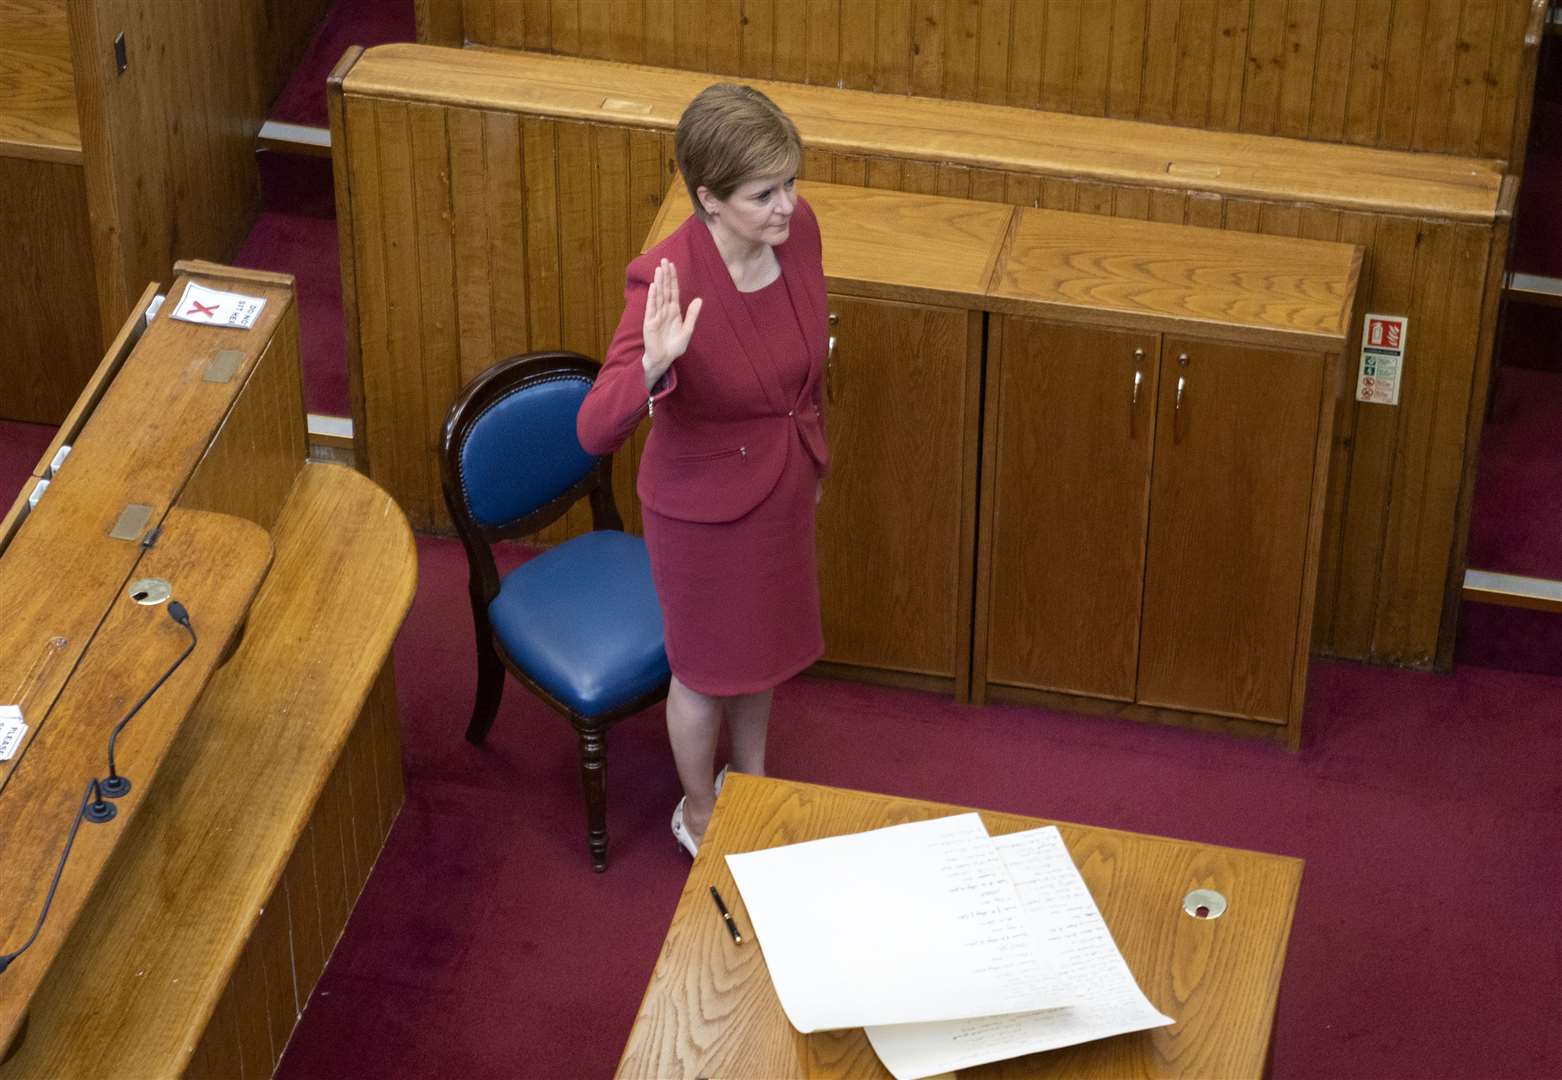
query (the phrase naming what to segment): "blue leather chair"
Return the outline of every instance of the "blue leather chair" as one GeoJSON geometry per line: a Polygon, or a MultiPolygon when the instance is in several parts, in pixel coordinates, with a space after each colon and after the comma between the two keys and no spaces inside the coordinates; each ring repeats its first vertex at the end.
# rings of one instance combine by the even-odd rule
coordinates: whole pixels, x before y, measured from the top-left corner
{"type": "Polygon", "coordinates": [[[606,870],[606,733],[612,724],[665,698],[669,681],[661,618],[643,539],[625,534],[612,496],[611,455],[596,459],[582,450],[576,435],[576,414],[599,369],[595,362],[570,352],[539,352],[505,360],[488,369],[466,387],[447,415],[442,444],[443,495],[467,554],[478,663],[476,699],[466,738],[476,745],[485,739],[501,701],[505,670],[571,722],[578,736],[580,766],[587,811],[589,848],[595,871],[606,870]],[[491,549],[492,542],[533,534],[559,518],[581,497],[590,497],[594,530],[546,550],[500,578],[491,549]]]}

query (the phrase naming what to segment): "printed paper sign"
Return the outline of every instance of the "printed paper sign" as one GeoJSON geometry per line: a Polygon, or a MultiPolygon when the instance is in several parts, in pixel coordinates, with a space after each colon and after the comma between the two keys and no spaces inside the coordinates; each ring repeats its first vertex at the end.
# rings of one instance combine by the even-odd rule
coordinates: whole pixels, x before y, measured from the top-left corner
{"type": "Polygon", "coordinates": [[[12,758],[26,736],[28,726],[23,722],[22,713],[18,706],[10,705],[0,705],[0,761],[4,761],[12,758]]]}
{"type": "Polygon", "coordinates": [[[251,328],[267,303],[264,298],[211,289],[190,282],[172,312],[173,318],[198,324],[222,326],[247,330],[251,328]]]}
{"type": "Polygon", "coordinates": [[[1364,321],[1361,358],[1356,395],[1357,401],[1397,405],[1403,368],[1408,321],[1406,316],[1367,314],[1364,321]]]}

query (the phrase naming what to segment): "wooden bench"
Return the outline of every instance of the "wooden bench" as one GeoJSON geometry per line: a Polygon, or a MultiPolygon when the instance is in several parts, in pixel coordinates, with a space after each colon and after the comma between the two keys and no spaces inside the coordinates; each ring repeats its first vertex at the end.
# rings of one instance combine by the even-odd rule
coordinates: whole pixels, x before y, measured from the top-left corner
{"type": "Polygon", "coordinates": [[[0,0],[0,230],[7,256],[0,280],[0,419],[59,423],[148,280],[166,280],[176,258],[229,258],[249,230],[259,199],[254,140],[268,107],[328,6],[326,0],[280,5],[263,0],[245,0],[222,13],[151,0],[0,0]],[[123,40],[124,70],[119,69],[116,44],[123,40]]]}
{"type": "Polygon", "coordinates": [[[239,1076],[270,1075],[357,899],[403,800],[400,746],[390,647],[415,590],[416,554],[410,530],[388,496],[361,475],[340,465],[305,465],[273,531],[275,562],[251,610],[243,644],[208,686],[161,771],[156,788],[33,1002],[32,1019],[17,1054],[0,1075],[239,1076]]]}
{"type": "MultiPolygon", "coordinates": [[[[776,82],[758,84],[796,120],[807,147],[802,174],[808,179],[1363,245],[1362,294],[1366,311],[1409,315],[1409,350],[1399,406],[1355,404],[1337,424],[1319,573],[1314,648],[1329,654],[1426,667],[1451,661],[1469,506],[1515,184],[1496,160],[1401,152],[776,82]]],[[[332,77],[332,123],[358,459],[422,528],[445,526],[434,448],[444,411],[461,385],[498,358],[535,348],[562,347],[601,356],[622,308],[622,269],[636,252],[674,175],[671,131],[685,103],[711,79],[701,74],[509,51],[402,45],[348,53],[332,77]]],[[[622,454],[618,491],[633,528],[634,447],[622,454]]],[[[1359,343],[1359,326],[1344,354],[1351,365],[1359,343]]]]}
{"type": "Polygon", "coordinates": [[[71,800],[97,763],[102,709],[72,708],[87,682],[123,689],[124,678],[98,678],[105,666],[124,672],[136,639],[119,631],[141,610],[122,597],[128,577],[163,572],[188,607],[205,645],[125,732],[120,759],[136,778],[117,819],[78,837],[43,934],[0,978],[0,1075],[270,1075],[403,801],[391,644],[413,597],[417,558],[410,530],[391,498],[361,474],[341,466],[306,462],[296,306],[289,276],[182,263],[174,293],[187,281],[263,296],[268,306],[249,333],[158,318],[142,333],[137,309],[59,436],[75,447],[33,511],[10,515],[0,530],[0,582],[59,580],[60,588],[30,588],[0,630],[0,684],[19,694],[34,727],[0,809],[0,858],[26,872],[2,878],[7,948],[21,943],[30,930],[69,817],[34,814],[39,830],[18,829],[30,805],[59,801],[41,780],[68,775],[71,800]],[[103,527],[134,497],[148,504],[145,534],[116,540],[103,527]],[[221,656],[224,639],[243,619],[231,656],[221,656]],[[242,359],[235,370],[212,366],[235,349],[242,359]],[[227,583],[248,593],[213,604],[227,583]],[[147,409],[163,410],[163,424],[146,424],[147,409]],[[244,538],[242,554],[224,535],[244,538]]]}

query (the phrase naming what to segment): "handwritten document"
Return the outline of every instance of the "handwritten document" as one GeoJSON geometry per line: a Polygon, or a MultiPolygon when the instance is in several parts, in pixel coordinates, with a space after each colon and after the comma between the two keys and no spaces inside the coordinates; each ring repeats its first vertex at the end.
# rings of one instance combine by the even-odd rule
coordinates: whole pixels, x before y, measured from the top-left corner
{"type": "Polygon", "coordinates": [[[1065,955],[1036,932],[1004,861],[977,814],[970,813],[726,857],[761,946],[782,1008],[797,1031],[808,1032],[872,1025],[904,1025],[1052,1008],[1077,999],[1061,979],[1065,955]]]}
{"type": "Polygon", "coordinates": [[[1060,965],[1058,975],[1080,998],[1074,1005],[1031,1012],[941,1022],[868,1027],[866,1033],[878,1057],[898,1080],[910,1080],[995,1061],[1173,1023],[1147,1001],[1117,948],[1056,828],[1046,827],[991,839],[1007,865],[1035,934],[1060,965]]]}

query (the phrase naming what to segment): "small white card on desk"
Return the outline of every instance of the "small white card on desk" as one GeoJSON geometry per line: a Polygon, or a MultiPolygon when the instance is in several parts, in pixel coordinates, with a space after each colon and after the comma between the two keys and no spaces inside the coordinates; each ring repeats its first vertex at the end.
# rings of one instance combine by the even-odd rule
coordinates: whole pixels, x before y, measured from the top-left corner
{"type": "Polygon", "coordinates": [[[11,759],[25,738],[29,726],[24,722],[21,708],[16,705],[0,705],[0,762],[11,759]]]}
{"type": "Polygon", "coordinates": [[[191,282],[172,311],[174,318],[192,323],[221,326],[248,330],[252,327],[266,305],[265,298],[211,289],[191,282]]]}

